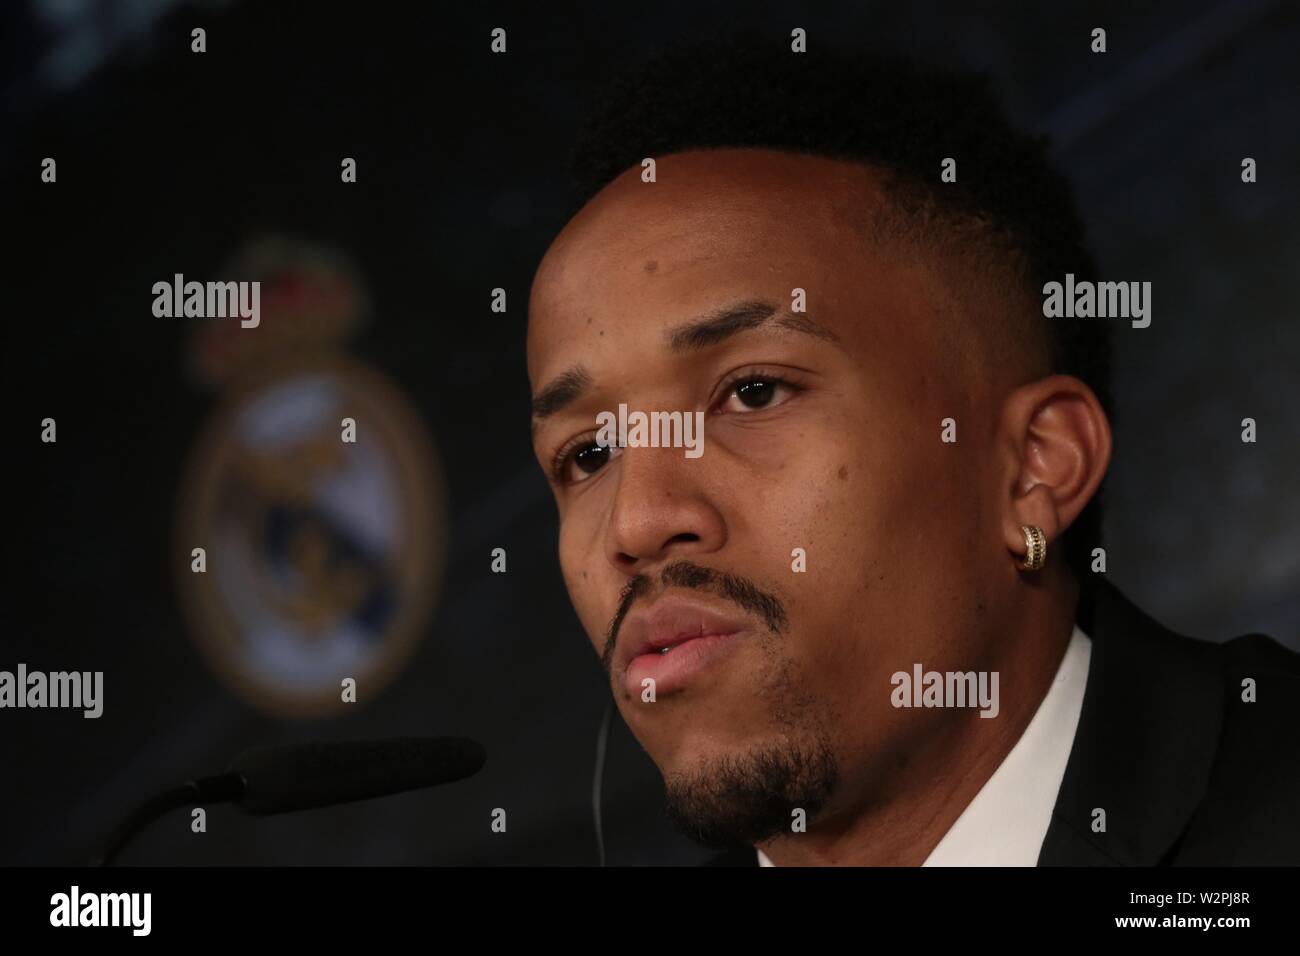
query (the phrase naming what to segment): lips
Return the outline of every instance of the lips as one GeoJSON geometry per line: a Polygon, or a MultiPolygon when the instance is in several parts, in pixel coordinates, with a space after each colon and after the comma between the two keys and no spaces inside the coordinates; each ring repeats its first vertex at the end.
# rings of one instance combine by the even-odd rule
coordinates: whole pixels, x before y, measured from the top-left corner
{"type": "Polygon", "coordinates": [[[633,613],[624,621],[620,643],[628,650],[619,652],[619,668],[627,694],[641,696],[646,678],[654,680],[656,698],[684,687],[694,676],[729,652],[751,625],[743,617],[729,616],[699,603],[666,597],[649,608],[633,613]]]}

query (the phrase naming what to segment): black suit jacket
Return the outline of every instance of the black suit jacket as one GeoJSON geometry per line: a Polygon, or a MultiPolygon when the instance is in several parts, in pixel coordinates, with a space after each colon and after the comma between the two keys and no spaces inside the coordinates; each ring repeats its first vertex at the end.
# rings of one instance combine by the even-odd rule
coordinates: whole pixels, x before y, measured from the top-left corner
{"type": "MultiPolygon", "coordinates": [[[[1219,645],[1177,635],[1154,621],[1109,584],[1099,583],[1080,601],[1079,624],[1092,640],[1091,661],[1078,729],[1039,858],[1039,865],[1300,865],[1300,656],[1262,635],[1247,635],[1219,645]],[[1255,702],[1243,701],[1243,680],[1255,681],[1255,702]],[[1094,810],[1105,812],[1105,830],[1094,829],[1094,810]]],[[[744,848],[717,855],[706,866],[757,866],[754,849],[744,848]]]]}

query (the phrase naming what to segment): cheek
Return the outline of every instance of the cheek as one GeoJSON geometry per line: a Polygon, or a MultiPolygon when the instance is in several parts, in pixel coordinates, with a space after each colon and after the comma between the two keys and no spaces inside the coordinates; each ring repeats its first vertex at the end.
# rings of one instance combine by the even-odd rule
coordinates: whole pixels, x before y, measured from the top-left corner
{"type": "Polygon", "coordinates": [[[841,443],[819,456],[810,450],[798,479],[782,498],[780,521],[787,526],[785,555],[792,619],[803,623],[799,629],[810,644],[805,650],[813,667],[841,670],[849,656],[862,646],[859,633],[861,623],[870,616],[871,601],[880,573],[878,498],[883,490],[873,480],[862,457],[841,443]],[[803,548],[803,555],[790,555],[793,548],[803,548]]]}
{"type": "Polygon", "coordinates": [[[872,497],[880,493],[870,477],[866,449],[852,446],[839,422],[818,422],[776,437],[767,434],[737,457],[715,486],[725,490],[726,503],[721,505],[729,530],[727,565],[779,597],[789,616],[789,637],[780,644],[782,654],[793,658],[803,683],[824,689],[834,674],[842,673],[847,659],[861,643],[858,622],[869,579],[873,576],[872,497]]]}
{"type": "Polygon", "coordinates": [[[561,522],[558,539],[558,554],[561,570],[571,602],[592,644],[599,652],[603,638],[603,630],[613,612],[613,602],[617,599],[618,583],[607,581],[600,570],[608,565],[601,559],[596,541],[589,529],[584,529],[579,518],[567,517],[561,522]]]}
{"type": "Polygon", "coordinates": [[[876,496],[882,490],[866,441],[841,418],[830,416],[781,434],[756,436],[746,449],[744,468],[729,485],[736,495],[734,515],[743,514],[743,535],[779,546],[790,585],[802,587],[840,569],[860,564],[876,496]],[[800,573],[791,566],[799,558],[790,552],[802,548],[807,571],[800,573]]]}
{"type": "Polygon", "coordinates": [[[783,450],[784,465],[766,475],[770,483],[754,496],[746,535],[766,543],[778,564],[768,564],[780,574],[774,581],[787,600],[797,652],[811,671],[832,682],[870,670],[872,660],[891,642],[905,643],[915,621],[925,613],[926,590],[935,583],[919,572],[935,545],[930,487],[935,465],[918,452],[917,437],[904,421],[892,427],[867,427],[860,421],[837,420],[823,427],[804,429],[792,446],[783,450]],[[804,572],[795,570],[794,548],[803,548],[804,572]]]}
{"type": "Polygon", "coordinates": [[[888,675],[917,660],[924,660],[959,627],[972,577],[980,572],[970,546],[978,524],[978,490],[967,448],[940,443],[940,429],[901,414],[868,433],[842,433],[831,457],[822,456],[815,473],[804,477],[806,499],[791,498],[793,516],[806,523],[810,542],[807,574],[794,576],[810,632],[809,663],[832,685],[844,684],[844,694],[871,693],[859,706],[881,709],[888,698],[888,675]]]}

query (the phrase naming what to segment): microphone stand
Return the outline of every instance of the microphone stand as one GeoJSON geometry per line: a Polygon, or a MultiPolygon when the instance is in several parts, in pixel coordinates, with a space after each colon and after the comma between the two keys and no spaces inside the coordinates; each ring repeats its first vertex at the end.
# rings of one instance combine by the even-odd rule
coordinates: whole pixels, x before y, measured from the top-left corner
{"type": "Polygon", "coordinates": [[[158,794],[137,806],[114,831],[107,842],[106,849],[100,858],[91,862],[92,866],[110,866],[130,841],[146,827],[167,812],[188,804],[232,801],[242,796],[245,787],[244,780],[238,774],[228,773],[185,783],[158,794]]]}

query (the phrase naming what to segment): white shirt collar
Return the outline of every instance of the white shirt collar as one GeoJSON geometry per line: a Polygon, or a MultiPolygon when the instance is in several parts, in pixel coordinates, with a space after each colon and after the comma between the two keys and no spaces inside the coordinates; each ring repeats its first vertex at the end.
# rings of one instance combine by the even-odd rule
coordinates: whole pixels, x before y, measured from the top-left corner
{"type": "MultiPolygon", "coordinates": [[[[922,864],[926,866],[1035,866],[1045,837],[1077,729],[1090,663],[1091,639],[1076,625],[1051,687],[1018,741],[922,864]]],[[[759,866],[775,866],[762,850],[757,850],[759,866]]]]}

